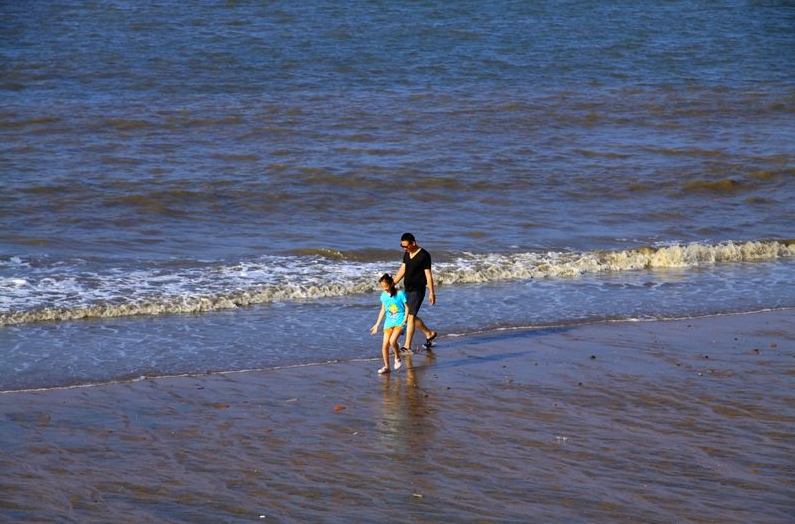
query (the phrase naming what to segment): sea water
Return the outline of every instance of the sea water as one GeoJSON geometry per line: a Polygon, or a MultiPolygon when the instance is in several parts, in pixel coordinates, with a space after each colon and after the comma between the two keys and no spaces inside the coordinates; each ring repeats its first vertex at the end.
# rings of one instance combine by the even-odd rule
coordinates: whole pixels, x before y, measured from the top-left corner
{"type": "Polygon", "coordinates": [[[795,251],[795,10],[789,2],[671,2],[655,5],[626,2],[253,2],[145,3],[122,1],[4,3],[0,14],[0,389],[36,388],[156,375],[277,366],[378,355],[378,338],[367,334],[378,313],[378,275],[399,268],[401,233],[410,230],[433,256],[439,303],[423,306],[422,317],[445,337],[482,331],[602,320],[670,318],[795,306],[795,251]]]}

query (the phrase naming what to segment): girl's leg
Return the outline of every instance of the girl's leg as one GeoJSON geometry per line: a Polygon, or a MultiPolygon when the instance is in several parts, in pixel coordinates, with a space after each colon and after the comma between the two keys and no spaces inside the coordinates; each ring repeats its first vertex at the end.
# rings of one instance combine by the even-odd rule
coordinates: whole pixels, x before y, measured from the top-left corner
{"type": "Polygon", "coordinates": [[[395,360],[400,362],[400,356],[399,352],[398,339],[401,333],[402,329],[400,326],[398,326],[391,329],[391,333],[389,341],[392,348],[394,352],[395,360]]]}
{"type": "Polygon", "coordinates": [[[384,365],[388,371],[389,367],[389,353],[390,341],[391,333],[392,329],[384,329],[383,335],[382,346],[382,354],[384,365]]]}

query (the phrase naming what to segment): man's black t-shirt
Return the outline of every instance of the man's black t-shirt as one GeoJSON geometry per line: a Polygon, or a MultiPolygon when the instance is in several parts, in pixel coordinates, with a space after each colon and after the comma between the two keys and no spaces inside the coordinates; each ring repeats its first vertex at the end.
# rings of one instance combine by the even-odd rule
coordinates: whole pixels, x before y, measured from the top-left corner
{"type": "Polygon", "coordinates": [[[406,291],[424,291],[427,285],[427,280],[425,274],[425,269],[431,269],[431,255],[424,249],[420,247],[420,251],[412,258],[408,252],[404,253],[403,261],[406,266],[404,277],[404,283],[406,291]]]}

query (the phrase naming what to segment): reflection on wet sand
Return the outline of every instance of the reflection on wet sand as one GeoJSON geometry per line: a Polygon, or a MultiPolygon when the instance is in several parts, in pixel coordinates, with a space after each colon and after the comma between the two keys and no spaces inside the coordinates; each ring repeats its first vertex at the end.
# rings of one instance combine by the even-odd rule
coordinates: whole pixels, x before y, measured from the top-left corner
{"type": "Polygon", "coordinates": [[[383,416],[380,422],[382,444],[386,452],[402,453],[408,450],[419,459],[424,446],[433,438],[435,420],[434,422],[431,396],[423,390],[420,384],[420,373],[414,366],[422,366],[422,372],[426,372],[434,364],[436,357],[431,352],[420,355],[404,355],[404,368],[399,373],[392,373],[383,379],[383,416]]]}

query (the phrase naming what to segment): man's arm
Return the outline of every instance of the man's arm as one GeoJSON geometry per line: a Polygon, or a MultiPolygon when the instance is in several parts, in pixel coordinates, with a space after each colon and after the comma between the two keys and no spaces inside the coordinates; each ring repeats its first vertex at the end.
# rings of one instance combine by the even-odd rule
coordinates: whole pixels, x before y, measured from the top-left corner
{"type": "Polygon", "coordinates": [[[424,269],[427,282],[427,286],[430,292],[429,300],[431,305],[435,305],[436,299],[435,292],[435,288],[431,269],[424,269]]]}
{"type": "Polygon", "coordinates": [[[397,284],[401,281],[404,276],[406,268],[406,264],[405,263],[401,263],[401,265],[398,271],[393,280],[394,280],[395,284],[397,284]]]}

